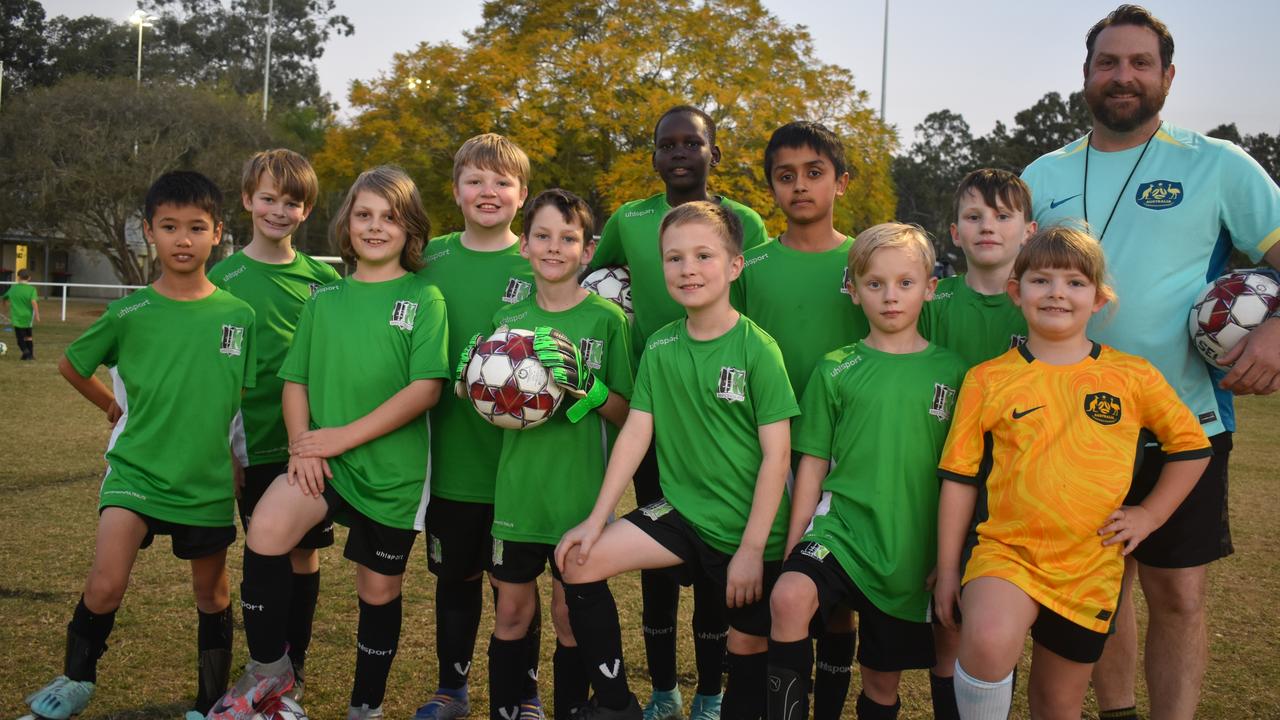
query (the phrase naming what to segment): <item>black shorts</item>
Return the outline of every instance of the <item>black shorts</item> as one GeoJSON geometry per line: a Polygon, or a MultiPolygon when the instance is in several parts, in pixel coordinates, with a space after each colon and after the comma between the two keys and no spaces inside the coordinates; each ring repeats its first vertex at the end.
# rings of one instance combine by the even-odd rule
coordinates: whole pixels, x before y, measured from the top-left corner
{"type": "Polygon", "coordinates": [[[1066,659],[1077,663],[1090,664],[1097,662],[1103,651],[1109,633],[1094,631],[1079,625],[1041,605],[1037,618],[1031,628],[1032,639],[1038,644],[1066,659]]]}
{"type": "Polygon", "coordinates": [[[459,581],[471,579],[490,569],[492,550],[491,534],[494,512],[492,504],[461,501],[433,497],[428,504],[425,519],[428,546],[427,550],[428,568],[438,578],[449,581],[459,581]]]}
{"type": "MultiPolygon", "coordinates": [[[[732,556],[709,546],[688,522],[664,498],[629,512],[624,518],[636,526],[665,548],[681,559],[683,565],[675,569],[675,577],[684,584],[689,584],[700,578],[708,579],[722,589],[727,588],[727,569],[732,556]]],[[[727,622],[731,627],[747,635],[768,637],[770,628],[770,611],[768,597],[781,572],[782,562],[765,560],[763,564],[763,584],[762,599],[746,606],[726,609],[727,622]]]]}
{"type": "Polygon", "coordinates": [[[394,576],[403,575],[418,531],[391,527],[380,523],[368,517],[347,502],[333,487],[331,483],[326,483],[322,496],[328,506],[328,512],[323,522],[331,522],[335,517],[350,529],[343,553],[345,558],[383,575],[394,576]]]}
{"type": "Polygon", "coordinates": [[[133,509],[120,507],[133,513],[143,520],[147,528],[147,532],[138,549],[149,549],[157,535],[167,535],[171,537],[172,551],[175,557],[185,560],[193,560],[203,558],[224,550],[234,543],[236,536],[235,525],[209,527],[189,525],[162,520],[142,514],[133,509]]]}
{"type": "MultiPolygon", "coordinates": [[[[1132,554],[1143,565],[1160,568],[1184,568],[1204,565],[1233,553],[1228,514],[1228,462],[1232,444],[1232,433],[1224,432],[1210,438],[1213,454],[1208,466],[1188,496],[1163,525],[1148,536],[1132,554]]],[[[1154,487],[1164,466],[1165,454],[1157,447],[1146,447],[1124,504],[1135,505],[1142,501],[1154,487]]]]}
{"type": "Polygon", "coordinates": [[[555,562],[555,544],[505,540],[498,538],[492,538],[492,552],[490,574],[494,579],[509,583],[526,583],[535,581],[549,564],[554,580],[563,581],[555,562]]]}
{"type": "MultiPolygon", "coordinates": [[[[244,470],[244,486],[237,503],[242,525],[247,533],[253,511],[267,489],[277,477],[287,472],[288,462],[275,462],[248,466],[244,470]]],[[[329,547],[334,544],[333,520],[327,518],[309,530],[297,544],[297,548],[316,549],[329,547]]]]}
{"type": "Polygon", "coordinates": [[[644,506],[663,498],[663,492],[660,486],[659,473],[656,450],[656,442],[651,442],[647,451],[633,477],[633,481],[637,506],[644,506]]]}
{"type": "Polygon", "coordinates": [[[932,668],[936,663],[933,630],[929,622],[912,622],[888,615],[875,606],[843,569],[834,555],[818,543],[803,541],[797,545],[783,565],[783,572],[797,572],[811,579],[817,588],[818,610],[811,624],[811,633],[815,638],[825,632],[826,624],[833,610],[839,606],[847,606],[858,614],[858,641],[857,659],[860,665],[882,672],[892,672],[910,669],[932,668]]]}

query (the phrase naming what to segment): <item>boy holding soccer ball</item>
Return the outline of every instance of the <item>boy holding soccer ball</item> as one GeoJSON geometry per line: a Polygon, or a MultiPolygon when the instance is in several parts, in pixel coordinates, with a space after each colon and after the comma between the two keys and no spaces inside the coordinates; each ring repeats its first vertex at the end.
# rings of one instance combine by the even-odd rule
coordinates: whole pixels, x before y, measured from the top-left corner
{"type": "Polygon", "coordinates": [[[490,718],[515,718],[524,708],[520,707],[527,663],[527,635],[537,607],[537,579],[550,560],[553,580],[553,617],[558,643],[553,657],[555,717],[566,719],[588,699],[588,676],[567,618],[563,586],[553,559],[556,542],[570,528],[589,512],[605,469],[604,421],[620,427],[626,418],[633,380],[630,328],[622,309],[577,284],[577,272],[594,252],[592,212],[582,199],[562,189],[542,191],[525,209],[520,251],[532,267],[537,294],[495,314],[492,325],[534,331],[537,355],[566,394],[559,412],[537,427],[504,432],[495,485],[491,575],[497,588],[497,611],[489,651],[490,718]]]}

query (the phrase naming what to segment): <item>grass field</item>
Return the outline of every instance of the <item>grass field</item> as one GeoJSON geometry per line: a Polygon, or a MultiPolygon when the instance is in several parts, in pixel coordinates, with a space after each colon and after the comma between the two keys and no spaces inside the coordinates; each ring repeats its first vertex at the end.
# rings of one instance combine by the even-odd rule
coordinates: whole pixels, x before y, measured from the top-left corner
{"type": "MultiPolygon", "coordinates": [[[[56,363],[69,342],[89,324],[103,306],[87,303],[72,305],[67,323],[49,322],[36,327],[36,363],[19,363],[12,333],[0,334],[11,350],[0,361],[0,567],[0,717],[15,718],[25,713],[22,697],[61,671],[64,632],[91,561],[98,487],[108,427],[102,414],[79,397],[57,374],[56,363]]],[[[1280,397],[1246,398],[1239,403],[1241,426],[1232,460],[1232,523],[1237,555],[1216,564],[1210,570],[1211,660],[1199,716],[1210,718],[1280,718],[1280,619],[1275,598],[1280,597],[1280,525],[1275,520],[1280,494],[1276,479],[1275,440],[1280,422],[1280,397]]],[[[195,615],[186,564],[173,557],[164,538],[141,555],[100,668],[101,684],[85,718],[173,718],[181,715],[195,690],[195,615]]],[[[322,595],[308,667],[307,706],[313,718],[344,717],[354,665],[354,635],[357,610],[353,568],[335,547],[322,555],[322,595]]],[[[408,718],[435,686],[433,582],[419,541],[406,578],[404,631],[384,707],[389,718],[408,718]]],[[[638,577],[634,575],[612,582],[622,614],[633,687],[640,695],[648,691],[640,633],[638,577]]],[[[486,615],[472,670],[473,718],[487,713],[485,649],[493,612],[486,601],[486,615]]],[[[904,719],[930,717],[927,679],[922,671],[908,674],[902,695],[904,719]]],[[[691,638],[681,631],[680,683],[690,697],[694,674],[691,638]]],[[[543,696],[550,699],[551,626],[544,625],[543,696]]],[[[240,573],[240,544],[231,553],[233,597],[240,573]]],[[[174,427],[170,452],[183,452],[183,428],[174,427]]],[[[237,628],[236,663],[246,655],[241,629],[237,628]]],[[[691,602],[686,592],[682,628],[687,628],[691,602]]],[[[1024,697],[1014,715],[1026,717],[1024,697]]]]}

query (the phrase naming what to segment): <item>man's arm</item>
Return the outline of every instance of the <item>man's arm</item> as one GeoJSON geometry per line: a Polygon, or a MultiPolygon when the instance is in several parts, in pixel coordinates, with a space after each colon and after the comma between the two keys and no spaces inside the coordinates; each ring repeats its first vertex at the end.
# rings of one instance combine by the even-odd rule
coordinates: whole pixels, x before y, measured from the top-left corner
{"type": "MultiPolygon", "coordinates": [[[[1280,316],[1274,315],[1243,338],[1235,347],[1218,361],[1220,365],[1232,368],[1220,383],[1221,387],[1238,395],[1266,395],[1280,390],[1280,316]]],[[[1264,254],[1264,261],[1273,268],[1280,269],[1280,243],[1276,243],[1264,254]]]]}

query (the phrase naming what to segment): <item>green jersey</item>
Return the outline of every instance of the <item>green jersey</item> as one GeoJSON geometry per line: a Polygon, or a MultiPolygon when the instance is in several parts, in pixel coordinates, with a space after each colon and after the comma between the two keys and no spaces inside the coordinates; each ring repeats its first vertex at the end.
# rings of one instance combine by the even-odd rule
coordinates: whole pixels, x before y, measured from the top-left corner
{"type": "MultiPolygon", "coordinates": [[[[487,252],[470,250],[462,244],[460,232],[433,238],[423,253],[427,264],[418,276],[439,288],[447,301],[449,333],[447,356],[455,363],[467,342],[477,333],[489,333],[495,312],[532,295],[532,272],[528,261],[519,255],[518,243],[502,250],[487,252]]],[[[452,392],[445,392],[432,412],[432,494],[455,501],[493,503],[494,483],[502,441],[502,431],[479,416],[467,401],[457,399],[452,392]]]]}
{"type": "Polygon", "coordinates": [[[300,252],[288,263],[274,264],[257,261],[240,252],[217,263],[208,275],[214,284],[250,304],[256,311],[255,347],[259,361],[256,386],[243,397],[241,413],[243,436],[237,436],[237,455],[245,465],[285,462],[288,458],[288,440],[281,409],[283,381],[277,375],[291,343],[305,301],[320,287],[341,278],[333,268],[300,252]]]}
{"type": "MultiPolygon", "coordinates": [[[[559,411],[544,423],[528,430],[504,430],[495,491],[492,535],[497,539],[550,544],[556,544],[565,532],[589,515],[600,489],[608,453],[605,420],[597,412],[574,424],[567,419],[565,409],[576,399],[566,394],[559,411]]],[[[495,314],[493,325],[531,330],[543,326],[556,328],[578,346],[585,365],[611,390],[626,398],[632,394],[633,379],[630,329],[624,312],[616,305],[592,293],[571,309],[552,313],[539,307],[533,297],[495,314]]]]}
{"type": "Polygon", "coordinates": [[[1021,311],[1006,293],[995,295],[982,295],[973,290],[965,282],[963,274],[940,280],[932,301],[925,303],[918,321],[918,329],[923,337],[955,352],[971,367],[996,357],[1024,342],[1027,336],[1027,323],[1021,311]]]}
{"type": "MultiPolygon", "coordinates": [[[[777,342],[744,315],[728,333],[706,342],[689,337],[684,319],[670,323],[651,336],[642,355],[631,408],[653,414],[661,488],[664,496],[710,546],[729,555],[738,549],[752,506],[756,481],[763,456],[758,433],[758,427],[796,416],[799,412],[777,342]]],[[[789,500],[784,493],[763,554],[766,560],[782,559],[789,516],[789,500]]]]}
{"type": "Polygon", "coordinates": [[[78,374],[89,378],[100,364],[110,368],[116,402],[124,412],[112,431],[106,454],[108,467],[100,489],[100,508],[120,506],[155,519],[193,526],[218,527],[233,524],[235,504],[229,432],[241,402],[242,388],[254,385],[256,372],[254,312],[247,304],[219,288],[201,300],[181,301],[170,299],[149,286],[109,304],[104,314],[68,348],[65,356],[78,374]]]}
{"type": "Polygon", "coordinates": [[[932,343],[924,351],[908,354],[890,354],[873,349],[861,341],[827,354],[817,365],[802,398],[802,414],[793,433],[793,448],[801,453],[831,461],[831,468],[822,485],[822,498],[805,539],[819,544],[818,553],[832,552],[855,584],[883,613],[912,622],[927,622],[930,596],[924,581],[936,564],[937,522],[939,487],[936,470],[950,424],[956,396],[968,364],[955,353],[932,343]]]}
{"type": "Polygon", "coordinates": [[[732,288],[731,299],[735,307],[748,316],[777,341],[783,355],[788,375],[798,397],[817,362],[828,352],[864,337],[869,333],[869,324],[862,309],[853,303],[848,290],[848,254],[854,238],[847,238],[838,247],[825,252],[814,253],[795,250],[776,240],[745,252],[744,269],[732,288]]]}
{"type": "MultiPolygon", "coordinates": [[[[452,368],[446,354],[447,322],[445,304],[438,290],[411,273],[393,280],[369,283],[350,277],[318,289],[304,307],[292,344],[279,374],[283,380],[307,385],[311,428],[336,428],[364,417],[415,380],[449,378],[452,368]]],[[[430,434],[426,417],[410,421],[384,435],[328,460],[333,477],[328,481],[347,503],[364,515],[386,526],[420,530],[430,491],[428,467],[430,434]]]]}
{"type": "MultiPolygon", "coordinates": [[[[592,269],[615,265],[628,265],[630,275],[635,328],[633,339],[639,350],[643,340],[667,324],[686,315],[685,310],[670,295],[667,289],[662,266],[659,231],[662,220],[671,208],[663,192],[648,198],[625,203],[609,219],[602,230],[599,243],[591,264],[592,269]]],[[[744,234],[744,251],[769,241],[762,219],[754,210],[730,199],[716,196],[715,200],[735,213],[742,222],[744,234]]]]}
{"type": "Polygon", "coordinates": [[[31,328],[33,324],[33,307],[37,299],[37,292],[34,286],[27,283],[14,283],[2,297],[10,302],[10,319],[14,328],[31,328]]]}

